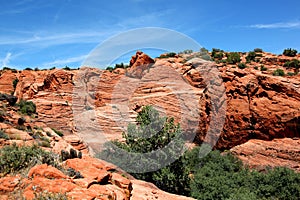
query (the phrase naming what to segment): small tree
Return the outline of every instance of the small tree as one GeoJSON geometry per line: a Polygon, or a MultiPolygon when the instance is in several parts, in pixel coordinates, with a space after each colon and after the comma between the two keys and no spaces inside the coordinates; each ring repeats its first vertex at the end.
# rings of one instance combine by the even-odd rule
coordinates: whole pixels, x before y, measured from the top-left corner
{"type": "Polygon", "coordinates": [[[23,114],[30,115],[36,113],[36,106],[32,101],[28,101],[21,99],[19,103],[18,103],[20,110],[21,113],[23,114]]]}
{"type": "Polygon", "coordinates": [[[254,52],[259,53],[263,53],[263,50],[260,48],[256,48],[255,47],[254,52]]]}
{"type": "Polygon", "coordinates": [[[246,61],[248,62],[255,61],[256,53],[254,51],[250,51],[246,57],[246,61]]]}
{"type": "Polygon", "coordinates": [[[276,69],[273,73],[274,76],[284,76],[285,74],[283,70],[281,69],[276,69]]]}
{"type": "Polygon", "coordinates": [[[283,55],[291,57],[293,57],[297,55],[297,50],[289,48],[285,49],[284,48],[283,55]]]}
{"type": "Polygon", "coordinates": [[[231,64],[235,64],[240,62],[241,61],[240,56],[238,52],[230,52],[232,53],[227,53],[227,63],[231,64]]]}

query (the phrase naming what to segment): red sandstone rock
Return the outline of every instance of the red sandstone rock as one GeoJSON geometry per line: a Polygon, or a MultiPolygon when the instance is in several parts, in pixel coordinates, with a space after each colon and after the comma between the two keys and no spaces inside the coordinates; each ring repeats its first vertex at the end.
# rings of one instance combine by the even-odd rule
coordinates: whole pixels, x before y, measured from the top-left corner
{"type": "Polygon", "coordinates": [[[285,139],[275,139],[271,141],[266,141],[254,139],[242,144],[235,147],[230,150],[233,154],[238,156],[243,162],[245,164],[253,168],[264,170],[267,166],[272,167],[282,166],[283,167],[287,167],[300,172],[300,139],[283,138],[285,139]]]}
{"type": "Polygon", "coordinates": [[[60,171],[54,167],[50,166],[47,166],[47,164],[42,164],[44,165],[39,165],[32,168],[30,170],[28,174],[28,176],[29,178],[40,177],[60,179],[64,179],[68,177],[65,175],[60,171]]]}
{"type": "Polygon", "coordinates": [[[137,51],[135,56],[132,56],[131,60],[130,61],[130,68],[127,72],[127,75],[132,76],[130,77],[142,78],[145,73],[144,71],[147,69],[149,69],[154,62],[154,60],[146,54],[140,51],[137,51]]]}

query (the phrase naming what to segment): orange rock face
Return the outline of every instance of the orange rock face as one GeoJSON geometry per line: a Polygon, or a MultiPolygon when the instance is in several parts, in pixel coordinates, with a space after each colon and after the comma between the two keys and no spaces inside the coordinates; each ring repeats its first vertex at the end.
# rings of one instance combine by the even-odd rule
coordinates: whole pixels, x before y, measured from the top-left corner
{"type": "Polygon", "coordinates": [[[285,139],[275,139],[271,141],[266,141],[254,139],[247,142],[241,145],[239,145],[231,149],[231,152],[239,157],[244,163],[252,168],[260,169],[263,170],[267,167],[276,167],[280,166],[283,167],[287,167],[296,171],[300,172],[300,139],[283,138],[285,139]]]}
{"type": "Polygon", "coordinates": [[[33,199],[36,195],[46,191],[49,193],[58,193],[65,194],[69,197],[75,200],[79,200],[86,199],[90,200],[95,199],[103,199],[107,200],[112,199],[124,200],[133,199],[139,200],[147,195],[147,199],[172,199],[177,200],[193,199],[191,198],[170,194],[160,190],[152,184],[131,180],[126,177],[126,173],[119,171],[113,166],[95,158],[86,157],[83,159],[68,159],[62,167],[65,169],[71,168],[81,174],[81,178],[68,176],[61,171],[51,166],[47,166],[46,164],[36,166],[30,169],[27,177],[23,178],[20,176],[11,176],[0,178],[0,197],[11,197],[18,198],[33,199]],[[19,194],[16,194],[16,190],[18,190],[19,194]]]}
{"type": "Polygon", "coordinates": [[[127,75],[132,76],[130,77],[142,78],[145,74],[146,73],[145,70],[150,68],[151,66],[154,62],[154,60],[146,54],[140,51],[137,51],[135,56],[132,56],[131,60],[130,61],[130,68],[127,72],[127,75]]]}
{"type": "MultiPolygon", "coordinates": [[[[240,69],[234,66],[201,61],[196,64],[192,62],[186,62],[184,58],[179,57],[160,59],[156,59],[155,63],[150,57],[140,51],[130,61],[131,69],[119,69],[113,72],[85,68],[69,71],[62,70],[44,71],[23,71],[15,74],[8,71],[1,72],[0,82],[4,87],[0,87],[1,92],[7,91],[7,87],[15,76],[20,80],[17,86],[15,93],[18,97],[34,101],[37,105],[39,115],[36,121],[51,127],[61,130],[67,135],[77,132],[91,147],[98,148],[99,143],[114,139],[121,139],[122,132],[126,130],[127,124],[134,121],[135,117],[142,106],[150,104],[155,106],[162,114],[173,116],[177,122],[180,122],[184,131],[188,133],[193,130],[196,134],[195,141],[199,142],[205,141],[213,143],[217,140],[216,149],[227,149],[246,142],[250,139],[257,139],[270,140],[274,138],[291,137],[299,137],[300,97],[299,93],[300,75],[283,77],[271,75],[273,71],[291,58],[264,53],[260,59],[260,63],[250,62],[247,69],[240,69]],[[261,71],[253,68],[262,63],[269,71],[261,71]],[[140,70],[137,66],[148,66],[152,66],[140,70]],[[137,73],[138,78],[129,73],[137,73]],[[207,138],[208,131],[211,132],[207,138]]],[[[76,145],[81,149],[80,145],[76,145]]]]}

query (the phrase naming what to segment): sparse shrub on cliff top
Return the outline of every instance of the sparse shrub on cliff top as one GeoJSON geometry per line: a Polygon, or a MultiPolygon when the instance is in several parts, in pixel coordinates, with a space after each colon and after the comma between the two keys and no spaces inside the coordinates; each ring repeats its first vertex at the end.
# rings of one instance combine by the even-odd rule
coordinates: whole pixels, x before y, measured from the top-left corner
{"type": "Polygon", "coordinates": [[[263,50],[260,48],[256,48],[255,47],[254,52],[259,53],[263,53],[263,50]]]}
{"type": "Polygon", "coordinates": [[[291,57],[293,57],[297,55],[297,50],[289,48],[285,49],[284,48],[283,55],[291,57]]]}
{"type": "Polygon", "coordinates": [[[176,55],[176,53],[174,52],[168,52],[170,53],[163,54],[158,57],[160,58],[164,58],[175,57],[176,55]]]}
{"type": "Polygon", "coordinates": [[[229,52],[231,53],[227,53],[227,63],[231,64],[235,64],[240,62],[241,61],[240,56],[238,52],[229,52]]]}
{"type": "Polygon", "coordinates": [[[15,69],[7,67],[3,67],[2,71],[3,70],[9,70],[13,72],[14,73],[16,73],[18,71],[15,69]]]}
{"type": "Polygon", "coordinates": [[[224,51],[219,49],[213,48],[212,51],[211,55],[213,58],[221,60],[223,57],[223,55],[224,51]]]}
{"type": "Polygon", "coordinates": [[[246,61],[248,62],[255,61],[256,55],[257,54],[253,51],[250,51],[246,57],[246,61]]]}

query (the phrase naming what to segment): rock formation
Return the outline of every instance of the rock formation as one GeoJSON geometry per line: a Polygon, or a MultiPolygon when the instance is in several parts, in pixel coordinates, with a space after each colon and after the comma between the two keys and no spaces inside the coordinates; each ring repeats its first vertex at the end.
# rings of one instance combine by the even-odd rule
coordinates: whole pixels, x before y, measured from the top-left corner
{"type": "MultiPolygon", "coordinates": [[[[39,115],[34,121],[42,126],[46,124],[49,127],[61,130],[67,135],[78,133],[92,148],[98,148],[99,143],[114,139],[120,139],[129,122],[134,122],[135,116],[142,106],[150,104],[155,106],[162,114],[173,116],[177,122],[181,123],[183,129],[198,143],[204,141],[212,143],[217,142],[215,147],[219,149],[229,149],[253,139],[270,140],[277,138],[295,138],[300,136],[299,122],[300,110],[300,76],[272,76],[275,69],[280,68],[287,72],[293,72],[293,69],[288,69],[282,66],[287,60],[300,59],[299,54],[295,58],[274,55],[269,53],[262,53],[261,57],[255,62],[247,63],[248,68],[240,69],[235,65],[223,63],[216,64],[202,60],[189,59],[183,55],[170,58],[155,59],[155,62],[144,53],[138,52],[131,60],[129,70],[118,69],[111,72],[98,69],[83,68],[71,71],[61,70],[31,71],[26,70],[14,72],[7,70],[1,72],[0,81],[0,92],[5,93],[13,92],[17,97],[31,100],[36,103],[39,115]],[[12,82],[16,77],[19,81],[14,91],[12,82]],[[267,71],[260,71],[261,64],[267,67],[267,71]]],[[[242,62],[246,62],[246,55],[242,55],[242,62]]],[[[80,150],[80,144],[76,144],[80,150]]]]}

